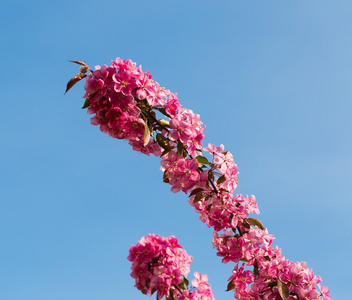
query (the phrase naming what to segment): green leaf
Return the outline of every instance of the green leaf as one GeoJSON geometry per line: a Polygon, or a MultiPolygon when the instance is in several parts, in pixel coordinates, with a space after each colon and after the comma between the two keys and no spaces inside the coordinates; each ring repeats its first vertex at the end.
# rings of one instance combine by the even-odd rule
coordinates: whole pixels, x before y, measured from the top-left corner
{"type": "Polygon", "coordinates": [[[183,148],[184,150],[183,145],[179,140],[177,143],[177,154],[178,156],[182,156],[183,152],[183,148]]]}
{"type": "Polygon", "coordinates": [[[193,203],[195,203],[199,201],[203,198],[203,193],[202,192],[198,192],[200,193],[196,194],[195,199],[194,197],[193,203]]]}
{"type": "Polygon", "coordinates": [[[186,288],[184,282],[180,282],[182,283],[178,284],[178,286],[181,290],[185,290],[186,288]]]}
{"type": "Polygon", "coordinates": [[[247,222],[245,218],[243,222],[242,221],[242,226],[248,229],[250,229],[250,226],[247,222]]]}
{"type": "Polygon", "coordinates": [[[83,106],[82,109],[88,108],[90,105],[90,100],[87,98],[85,101],[83,106]]]}
{"type": "Polygon", "coordinates": [[[244,258],[241,258],[240,261],[244,262],[248,262],[248,260],[244,258]]]}
{"type": "Polygon", "coordinates": [[[278,291],[282,299],[284,300],[288,299],[289,295],[289,290],[288,286],[279,279],[277,279],[277,283],[278,291]]]}
{"type": "Polygon", "coordinates": [[[167,138],[163,135],[159,133],[157,133],[156,138],[157,142],[163,149],[167,150],[171,150],[172,148],[169,144],[169,142],[167,138]]]}
{"type": "Polygon", "coordinates": [[[202,188],[197,188],[193,190],[192,190],[189,196],[190,196],[190,197],[199,193],[200,192],[204,191],[204,189],[202,188]]]}
{"type": "Polygon", "coordinates": [[[169,149],[167,149],[162,152],[160,156],[161,157],[168,153],[173,149],[171,148],[169,149]]]}
{"type": "Polygon", "coordinates": [[[263,224],[259,219],[253,218],[247,218],[246,220],[249,222],[253,225],[262,230],[266,229],[265,228],[263,224]]]}
{"type": "Polygon", "coordinates": [[[225,180],[225,175],[223,175],[217,179],[217,184],[219,184],[223,183],[226,179],[225,180]]]}
{"type": "MultiPolygon", "coordinates": [[[[152,117],[155,116],[155,112],[151,111],[147,108],[142,108],[141,111],[142,111],[141,116],[144,120],[149,122],[150,124],[150,125],[154,124],[155,120],[156,119],[152,117]]],[[[150,126],[148,127],[152,128],[152,126],[150,126]]]]}
{"type": "Polygon", "coordinates": [[[183,276],[183,279],[181,283],[177,285],[180,289],[184,290],[188,289],[185,287],[189,285],[189,282],[187,278],[183,276]]]}
{"type": "Polygon", "coordinates": [[[226,291],[230,291],[234,289],[235,287],[234,282],[233,284],[233,280],[232,280],[228,283],[226,291]]]}
{"type": "Polygon", "coordinates": [[[195,157],[198,162],[203,164],[207,164],[209,165],[210,163],[206,157],[202,156],[198,156],[196,157],[195,157]]]}

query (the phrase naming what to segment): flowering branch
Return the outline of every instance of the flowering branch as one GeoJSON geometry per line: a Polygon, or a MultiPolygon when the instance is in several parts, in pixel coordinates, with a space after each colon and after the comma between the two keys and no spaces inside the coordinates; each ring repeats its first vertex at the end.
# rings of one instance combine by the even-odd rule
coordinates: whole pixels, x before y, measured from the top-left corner
{"type": "MultiPolygon", "coordinates": [[[[84,96],[86,100],[82,108],[88,108],[88,113],[94,115],[91,119],[91,124],[100,126],[100,130],[114,138],[127,140],[134,150],[148,155],[152,154],[161,158],[161,169],[163,173],[163,181],[171,185],[171,191],[175,193],[181,191],[188,194],[188,202],[200,215],[200,220],[214,229],[212,241],[223,263],[234,262],[235,266],[229,280],[227,291],[234,290],[235,298],[241,300],[258,299],[309,300],[319,299],[332,300],[327,287],[319,285],[321,278],[308,269],[305,262],[291,262],[281,255],[281,249],[272,246],[274,238],[257,218],[248,217],[252,213],[259,215],[259,210],[254,196],[233,195],[238,183],[238,169],[230,152],[224,150],[224,145],[216,146],[211,144],[203,148],[202,142],[205,128],[198,115],[191,110],[181,107],[176,94],[170,92],[151,79],[149,72],[144,72],[131,61],[118,58],[108,66],[96,67],[93,72],[85,63],[75,62],[82,65],[85,71],[90,70],[92,74],[88,75],[80,70],[79,79],[86,78],[85,88],[86,92],[84,96]],[[211,161],[203,155],[203,151],[210,155],[211,161]]],[[[77,81],[76,75],[69,83],[67,88],[71,88],[77,81]]],[[[161,292],[167,297],[171,295],[161,292]]]]}

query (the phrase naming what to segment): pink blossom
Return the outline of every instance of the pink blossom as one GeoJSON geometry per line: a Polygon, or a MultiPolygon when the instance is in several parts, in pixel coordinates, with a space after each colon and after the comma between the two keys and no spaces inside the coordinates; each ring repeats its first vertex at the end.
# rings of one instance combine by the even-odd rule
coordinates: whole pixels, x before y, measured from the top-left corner
{"type": "Polygon", "coordinates": [[[158,143],[151,139],[147,145],[145,147],[143,140],[130,140],[129,143],[132,147],[134,151],[137,151],[147,155],[152,154],[158,157],[161,155],[162,151],[162,150],[158,143]]]}
{"type": "Polygon", "coordinates": [[[133,80],[132,74],[127,72],[118,72],[113,75],[114,87],[114,91],[118,93],[120,92],[127,96],[131,94],[132,90],[137,87],[135,80],[133,80]]]}
{"type": "Polygon", "coordinates": [[[238,174],[238,170],[237,165],[234,164],[226,168],[226,172],[224,173],[225,179],[225,181],[220,186],[227,190],[231,193],[233,193],[236,188],[238,184],[238,177],[237,179],[238,174]]]}
{"type": "Polygon", "coordinates": [[[331,297],[328,295],[330,292],[329,288],[325,286],[320,286],[322,285],[318,284],[319,287],[322,295],[323,296],[323,300],[333,300],[332,297],[331,297]]]}
{"type": "Polygon", "coordinates": [[[198,272],[194,272],[194,277],[196,278],[192,280],[192,286],[196,288],[201,292],[208,289],[208,285],[207,280],[208,282],[208,276],[205,274],[201,274],[198,272]]]}
{"type": "Polygon", "coordinates": [[[214,163],[218,165],[220,170],[222,174],[225,174],[228,168],[232,168],[233,167],[237,168],[237,167],[234,163],[233,157],[231,153],[228,151],[221,153],[216,153],[214,156],[214,163]]]}
{"type": "Polygon", "coordinates": [[[181,108],[181,104],[179,102],[177,98],[177,94],[173,94],[171,93],[167,100],[167,103],[165,109],[166,113],[168,113],[171,117],[175,117],[178,113],[181,108]]]}
{"type": "Polygon", "coordinates": [[[184,121],[180,121],[176,119],[172,119],[170,122],[170,126],[172,130],[169,134],[169,138],[173,141],[175,141],[180,140],[183,144],[187,144],[187,142],[191,137],[195,135],[195,131],[193,127],[188,123],[184,121]]]}
{"type": "Polygon", "coordinates": [[[166,92],[164,88],[160,87],[159,83],[155,82],[154,82],[149,85],[148,85],[147,89],[146,89],[148,93],[147,98],[149,105],[154,106],[159,106],[163,107],[165,105],[166,101],[164,98],[166,96],[166,92]]]}
{"type": "Polygon", "coordinates": [[[231,281],[234,287],[237,291],[238,292],[244,291],[247,289],[247,285],[253,282],[254,280],[254,276],[253,276],[251,271],[247,270],[248,271],[244,271],[244,265],[243,263],[239,269],[238,268],[238,263],[233,270],[233,275],[227,280],[231,281]]]}
{"type": "Polygon", "coordinates": [[[87,78],[85,85],[85,89],[89,94],[93,94],[97,92],[101,93],[100,94],[100,96],[104,96],[106,92],[104,82],[102,79],[98,79],[94,77],[91,75],[90,74],[87,78]]]}
{"type": "Polygon", "coordinates": [[[196,156],[201,155],[202,144],[201,142],[204,137],[204,134],[200,132],[199,133],[192,137],[193,138],[188,139],[186,144],[188,148],[188,153],[193,156],[196,156]]]}
{"type": "Polygon", "coordinates": [[[139,118],[138,118],[131,116],[126,120],[126,122],[124,127],[124,131],[127,132],[128,132],[128,139],[131,140],[140,140],[143,138],[144,134],[144,129],[145,131],[144,125],[145,125],[144,121],[139,118]]]}
{"type": "Polygon", "coordinates": [[[245,202],[245,206],[249,209],[249,211],[258,215],[260,214],[257,203],[255,200],[255,196],[253,195],[249,196],[251,197],[246,197],[244,201],[245,202]]]}
{"type": "Polygon", "coordinates": [[[213,291],[212,291],[210,286],[208,282],[208,276],[205,274],[201,274],[198,272],[194,272],[194,277],[196,278],[192,280],[192,286],[198,290],[193,292],[190,298],[190,299],[199,300],[215,300],[213,291]]]}
{"type": "Polygon", "coordinates": [[[207,148],[206,146],[203,150],[208,152],[213,156],[217,153],[222,152],[224,149],[224,145],[221,144],[219,147],[217,147],[214,145],[209,143],[207,148]]]}

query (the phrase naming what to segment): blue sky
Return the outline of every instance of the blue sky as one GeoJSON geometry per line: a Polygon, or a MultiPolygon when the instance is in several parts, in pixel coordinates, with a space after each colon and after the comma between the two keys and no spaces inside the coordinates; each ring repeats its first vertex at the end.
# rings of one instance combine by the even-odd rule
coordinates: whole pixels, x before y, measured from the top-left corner
{"type": "Polygon", "coordinates": [[[131,59],[150,71],[156,81],[178,95],[182,105],[200,114],[206,126],[205,143],[223,144],[234,156],[240,170],[238,193],[256,195],[261,213],[260,218],[272,234],[288,259],[307,263],[331,290],[333,299],[349,299],[348,283],[352,245],[351,205],[352,131],[351,105],[352,55],[352,3],[348,1],[271,1],[182,1],[26,1],[11,0],[0,3],[0,21],[2,65],[1,86],[2,125],[0,131],[0,189],[0,300],[77,300],[148,299],[134,288],[127,257],[129,247],[146,234],[175,235],[194,260],[190,270],[207,273],[217,299],[233,299],[233,294],[225,291],[233,265],[222,265],[211,244],[211,230],[207,229],[187,202],[186,195],[171,193],[168,185],[163,184],[158,159],[133,152],[127,143],[109,138],[90,124],[88,115],[82,109],[83,83],[79,83],[64,97],[65,84],[77,71],[77,67],[66,60],[83,60],[92,66],[107,64],[118,56],[131,59]]]}

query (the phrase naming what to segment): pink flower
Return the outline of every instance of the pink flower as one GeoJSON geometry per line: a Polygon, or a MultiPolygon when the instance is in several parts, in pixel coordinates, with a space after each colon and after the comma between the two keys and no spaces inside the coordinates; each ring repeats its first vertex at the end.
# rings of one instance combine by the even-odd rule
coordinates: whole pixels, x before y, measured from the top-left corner
{"type": "Polygon", "coordinates": [[[244,265],[243,263],[239,270],[238,268],[238,263],[233,270],[233,272],[232,276],[228,279],[230,282],[231,280],[234,287],[238,292],[243,291],[245,291],[247,289],[247,285],[253,282],[254,280],[254,276],[253,276],[251,271],[244,271],[244,265]]]}
{"type": "Polygon", "coordinates": [[[224,145],[221,144],[219,147],[217,147],[214,145],[209,143],[207,148],[206,146],[203,150],[208,152],[213,156],[217,153],[222,152],[224,149],[224,145]]]}
{"type": "Polygon", "coordinates": [[[197,300],[215,300],[213,291],[212,291],[210,286],[208,282],[208,276],[205,274],[201,274],[198,272],[194,272],[194,277],[196,278],[192,280],[192,286],[197,289],[197,291],[193,291],[191,295],[190,299],[197,300]]]}
{"type": "Polygon", "coordinates": [[[201,142],[204,137],[204,134],[200,132],[194,136],[187,141],[188,153],[193,156],[196,156],[201,155],[202,144],[201,142]]]}
{"type": "Polygon", "coordinates": [[[149,85],[148,86],[146,89],[148,93],[147,98],[148,104],[154,107],[156,106],[160,106],[162,107],[164,106],[166,101],[164,99],[165,95],[166,97],[166,93],[165,89],[160,87],[159,83],[155,82],[154,82],[149,85]]]}
{"type": "Polygon", "coordinates": [[[169,136],[170,140],[175,141],[180,140],[183,144],[187,144],[188,139],[190,139],[195,133],[194,128],[188,123],[184,121],[180,121],[176,119],[172,119],[170,122],[170,127],[175,130],[172,130],[169,134],[169,136]]]}
{"type": "Polygon", "coordinates": [[[320,290],[323,297],[323,300],[333,300],[333,298],[328,295],[330,292],[329,288],[325,286],[321,286],[319,283],[318,286],[320,290]]]}
{"type": "Polygon", "coordinates": [[[118,93],[118,92],[122,92],[123,94],[127,96],[131,94],[132,90],[137,87],[136,82],[133,80],[132,75],[131,73],[125,72],[117,72],[119,73],[115,73],[112,78],[115,84],[114,85],[114,91],[118,93]]]}
{"type": "Polygon", "coordinates": [[[255,200],[255,196],[253,195],[249,196],[251,197],[247,197],[244,199],[245,205],[249,210],[249,211],[258,215],[260,214],[257,203],[255,200]]]}
{"type": "Polygon", "coordinates": [[[231,193],[235,190],[238,184],[238,177],[237,179],[238,174],[238,170],[237,165],[234,164],[225,169],[227,170],[226,171],[224,175],[225,176],[225,180],[220,186],[227,190],[231,193]]]}
{"type": "Polygon", "coordinates": [[[233,167],[237,168],[237,167],[234,163],[233,157],[231,153],[228,151],[221,153],[216,153],[214,156],[214,163],[218,165],[220,170],[222,174],[225,174],[228,168],[232,168],[233,167]]]}
{"type": "Polygon", "coordinates": [[[162,148],[160,147],[158,143],[151,139],[147,145],[145,147],[143,140],[130,140],[129,143],[132,147],[134,151],[137,151],[147,155],[152,154],[158,157],[160,156],[162,152],[162,148]]]}
{"type": "Polygon", "coordinates": [[[166,113],[168,113],[171,117],[175,117],[178,113],[181,107],[181,105],[178,100],[177,98],[177,94],[170,94],[170,95],[167,100],[167,103],[165,109],[166,113]]]}
{"type": "Polygon", "coordinates": [[[98,79],[94,77],[91,75],[90,74],[87,78],[85,85],[85,89],[89,94],[93,94],[97,92],[100,92],[100,96],[101,96],[105,95],[105,91],[104,86],[105,88],[104,82],[102,79],[98,79]]]}
{"type": "Polygon", "coordinates": [[[126,137],[130,140],[140,140],[143,138],[144,134],[144,122],[142,119],[131,116],[126,120],[126,122],[124,128],[123,128],[126,133],[126,137]]]}
{"type": "Polygon", "coordinates": [[[130,77],[137,78],[141,75],[142,71],[141,68],[137,68],[135,63],[130,60],[123,60],[120,58],[116,58],[116,62],[112,61],[111,63],[114,68],[124,71],[132,75],[130,77]]]}
{"type": "Polygon", "coordinates": [[[201,274],[198,272],[194,272],[194,277],[196,278],[192,280],[192,286],[196,288],[200,291],[203,291],[208,289],[208,285],[207,280],[208,282],[208,276],[205,274],[201,274]]]}
{"type": "MultiPolygon", "coordinates": [[[[161,162],[164,172],[164,182],[166,179],[168,183],[172,185],[171,192],[177,192],[181,190],[186,193],[202,180],[202,178],[198,172],[199,162],[195,159],[189,160],[177,155],[177,153],[173,151],[170,151],[164,161],[161,162]]],[[[203,177],[204,176],[204,172],[202,172],[203,177]]]]}

